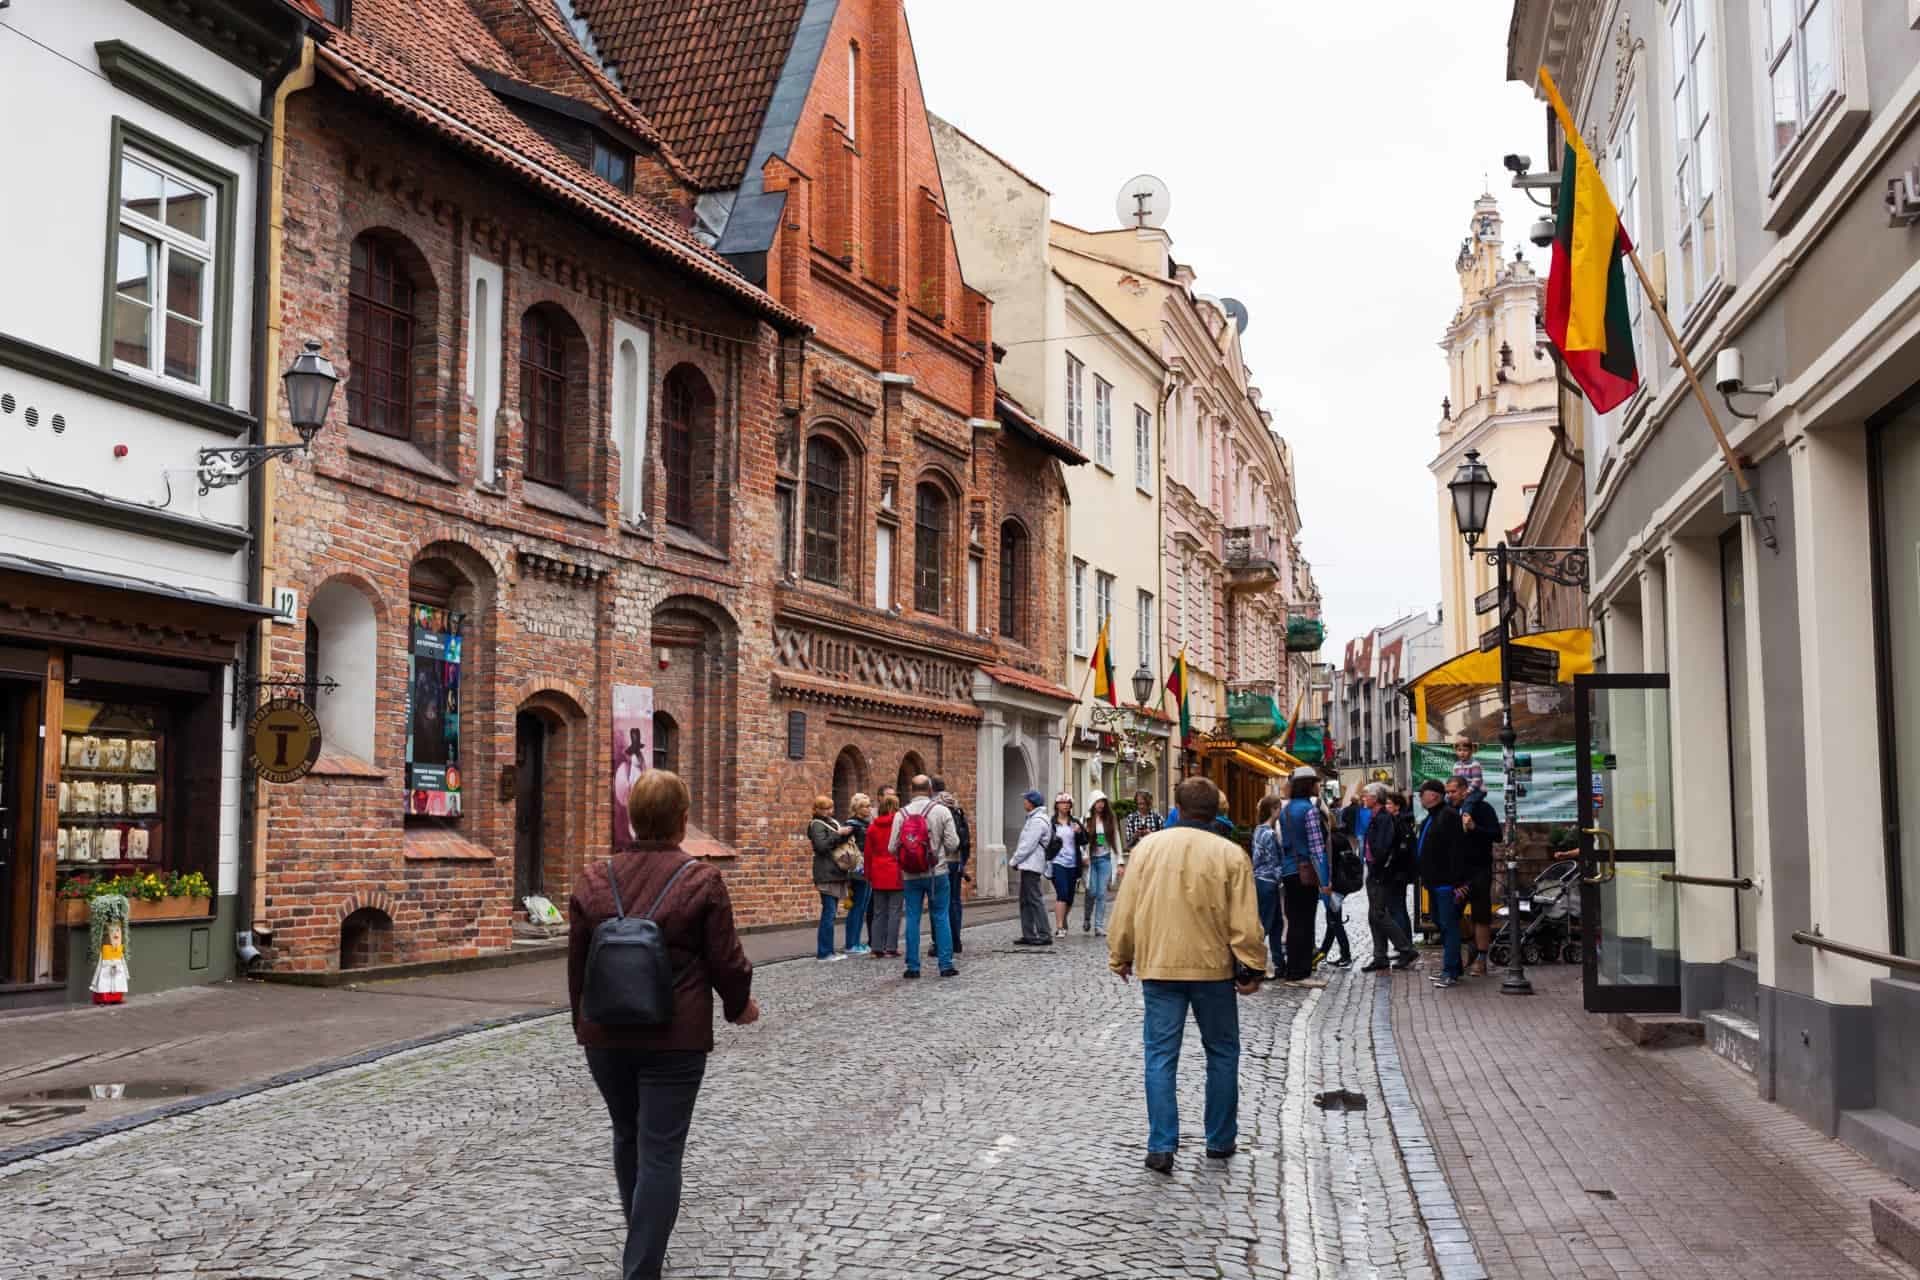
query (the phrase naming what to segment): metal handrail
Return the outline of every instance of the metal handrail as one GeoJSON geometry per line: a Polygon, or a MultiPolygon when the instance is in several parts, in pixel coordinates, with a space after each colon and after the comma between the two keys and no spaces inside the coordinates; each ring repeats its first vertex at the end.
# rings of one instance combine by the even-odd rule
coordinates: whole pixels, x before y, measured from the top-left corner
{"type": "Polygon", "coordinates": [[[1869,963],[1912,972],[1920,972],[1920,959],[1897,955],[1830,939],[1816,931],[1796,930],[1791,936],[1796,943],[1846,956],[1869,963]]]}
{"type": "Polygon", "coordinates": [[[1664,882],[1687,885],[1726,888],[1749,891],[1755,889],[1755,884],[1751,877],[1741,877],[1735,878],[1704,876],[1676,873],[1661,873],[1659,878],[1664,882]]]}

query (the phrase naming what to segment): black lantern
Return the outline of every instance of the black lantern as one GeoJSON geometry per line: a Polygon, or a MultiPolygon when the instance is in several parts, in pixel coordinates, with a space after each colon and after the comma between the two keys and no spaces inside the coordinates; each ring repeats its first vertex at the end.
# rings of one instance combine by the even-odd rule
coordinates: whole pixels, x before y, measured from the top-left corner
{"type": "Polygon", "coordinates": [[[1140,665],[1131,678],[1136,704],[1144,706],[1153,689],[1156,677],[1143,658],[1140,665]]]}
{"type": "Polygon", "coordinates": [[[308,445],[324,424],[338,380],[334,367],[321,353],[321,343],[308,339],[303,351],[282,376],[289,407],[289,420],[303,443],[308,445]]]}
{"type": "Polygon", "coordinates": [[[1457,527],[1471,550],[1486,531],[1492,499],[1497,486],[1488,469],[1480,460],[1477,450],[1468,450],[1454,477],[1449,484],[1457,527]]]}

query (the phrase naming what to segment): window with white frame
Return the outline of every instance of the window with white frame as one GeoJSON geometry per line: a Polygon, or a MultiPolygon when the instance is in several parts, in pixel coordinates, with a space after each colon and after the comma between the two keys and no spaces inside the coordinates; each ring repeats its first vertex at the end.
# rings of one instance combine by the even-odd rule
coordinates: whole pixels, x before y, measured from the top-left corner
{"type": "Polygon", "coordinates": [[[1712,25],[1714,0],[1671,0],[1669,26],[1673,101],[1670,115],[1674,131],[1678,309],[1683,316],[1691,312],[1718,278],[1720,272],[1717,190],[1719,157],[1715,59],[1712,25]]]}
{"type": "Polygon", "coordinates": [[[1087,564],[1075,558],[1072,569],[1071,610],[1071,629],[1073,649],[1076,654],[1085,655],[1088,649],[1087,616],[1086,612],[1087,564]]]}
{"type": "Polygon", "coordinates": [[[1772,107],[1771,158],[1776,167],[1789,154],[1798,138],[1838,90],[1835,50],[1835,12],[1837,0],[1767,0],[1767,70],[1772,107]]]}
{"type": "Polygon", "coordinates": [[[1154,597],[1150,592],[1138,591],[1136,603],[1137,621],[1137,645],[1140,664],[1157,672],[1158,666],[1156,635],[1154,628],[1154,597]]]}
{"type": "MultiPolygon", "coordinates": [[[[1113,611],[1114,599],[1115,577],[1110,574],[1096,571],[1096,623],[1099,628],[1107,627],[1113,611]]],[[[1109,631],[1109,644],[1111,644],[1111,632],[1109,631]]]]}
{"type": "Polygon", "coordinates": [[[1150,493],[1152,489],[1153,466],[1152,459],[1153,438],[1152,417],[1144,407],[1135,404],[1135,421],[1134,442],[1135,462],[1134,475],[1136,487],[1142,492],[1150,493]]]}
{"type": "Polygon", "coordinates": [[[877,525],[875,547],[874,604],[877,609],[889,610],[893,604],[891,592],[892,585],[894,530],[891,525],[883,522],[877,525]]]}
{"type": "Polygon", "coordinates": [[[219,193],[213,185],[128,145],[119,155],[116,237],[110,323],[112,359],[115,369],[148,375],[210,395],[213,388],[216,290],[225,284],[215,279],[219,193]]]}
{"type": "Polygon", "coordinates": [[[1113,461],[1113,388],[1111,384],[1096,375],[1094,379],[1095,407],[1095,460],[1099,465],[1111,469],[1113,461]]]}
{"type": "Polygon", "coordinates": [[[1083,393],[1084,365],[1070,353],[1066,356],[1066,407],[1068,439],[1075,449],[1084,449],[1084,416],[1083,393]]]}

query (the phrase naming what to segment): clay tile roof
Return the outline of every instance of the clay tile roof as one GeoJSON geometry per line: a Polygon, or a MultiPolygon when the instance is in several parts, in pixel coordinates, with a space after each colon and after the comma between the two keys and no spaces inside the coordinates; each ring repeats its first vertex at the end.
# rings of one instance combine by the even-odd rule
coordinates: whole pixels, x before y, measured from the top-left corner
{"type": "Polygon", "coordinates": [[[1043,677],[1007,665],[988,665],[981,668],[982,672],[999,683],[1029,691],[1065,702],[1077,701],[1074,694],[1057,684],[1043,677]]]}
{"type": "MultiPolygon", "coordinates": [[[[507,108],[473,71],[478,68],[525,83],[536,83],[463,0],[354,0],[351,31],[331,30],[331,39],[319,49],[319,59],[336,80],[515,174],[519,179],[647,247],[678,268],[717,287],[790,332],[805,331],[806,322],[751,283],[667,213],[642,198],[624,193],[577,163],[507,108]]],[[[539,19],[574,58],[586,80],[607,93],[587,104],[607,112],[644,137],[656,132],[644,119],[618,103],[611,86],[564,28],[539,19]]]]}
{"type": "Polygon", "coordinates": [[[1051,432],[1006,393],[998,390],[996,397],[999,417],[1015,434],[1069,465],[1083,465],[1090,461],[1088,457],[1066,440],[1051,432]]]}
{"type": "Polygon", "coordinates": [[[705,191],[739,187],[808,0],[573,0],[575,12],[587,23],[601,56],[617,68],[627,93],[667,139],[705,191]]]}

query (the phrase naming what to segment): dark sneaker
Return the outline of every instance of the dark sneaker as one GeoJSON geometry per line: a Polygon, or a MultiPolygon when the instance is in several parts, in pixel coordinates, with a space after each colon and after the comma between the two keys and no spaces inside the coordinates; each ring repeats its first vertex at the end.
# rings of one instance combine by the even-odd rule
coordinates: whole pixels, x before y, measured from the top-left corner
{"type": "Polygon", "coordinates": [[[1333,967],[1340,968],[1346,968],[1352,964],[1352,960],[1351,956],[1344,956],[1339,959],[1329,962],[1333,967]]]}
{"type": "Polygon", "coordinates": [[[1419,953],[1415,951],[1409,951],[1402,954],[1395,959],[1392,966],[1396,970],[1405,970],[1413,967],[1419,963],[1419,953]]]}
{"type": "Polygon", "coordinates": [[[949,968],[940,970],[939,976],[943,978],[947,978],[959,976],[959,971],[955,968],[949,968]]]}
{"type": "Polygon", "coordinates": [[[956,941],[953,947],[954,954],[962,954],[964,950],[963,945],[956,941]]]}
{"type": "Polygon", "coordinates": [[[902,975],[904,980],[917,980],[922,976],[918,970],[905,970],[902,975]]]}
{"type": "Polygon", "coordinates": [[[1380,959],[1376,959],[1362,966],[1359,971],[1363,973],[1371,973],[1388,970],[1390,962],[1380,959]]]}
{"type": "Polygon", "coordinates": [[[1170,1152],[1149,1152],[1145,1159],[1145,1166],[1148,1170],[1165,1175],[1172,1175],[1174,1164],[1174,1155],[1170,1152]]]}
{"type": "Polygon", "coordinates": [[[1041,944],[1036,940],[1023,937],[1019,937],[1014,940],[1014,945],[1023,946],[1034,946],[1041,944]]]}
{"type": "Polygon", "coordinates": [[[1237,1144],[1231,1144],[1223,1149],[1207,1148],[1205,1157],[1215,1160],[1225,1160],[1234,1157],[1237,1153],[1237,1144]]]}

